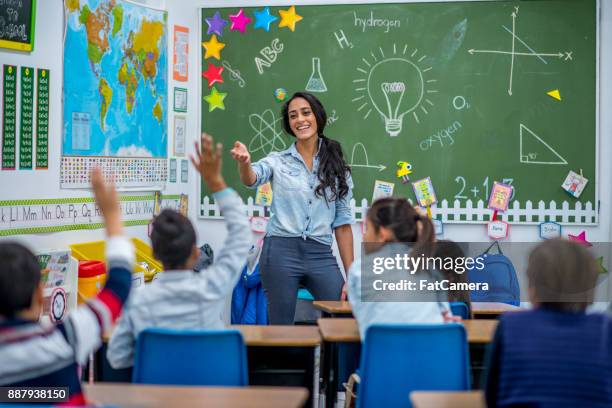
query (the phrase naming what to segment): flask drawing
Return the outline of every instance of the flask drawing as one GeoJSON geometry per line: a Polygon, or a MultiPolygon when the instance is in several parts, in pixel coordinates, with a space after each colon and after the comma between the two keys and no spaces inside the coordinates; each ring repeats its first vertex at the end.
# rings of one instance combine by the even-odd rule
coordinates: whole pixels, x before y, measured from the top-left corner
{"type": "Polygon", "coordinates": [[[321,73],[320,66],[320,59],[317,57],[312,57],[312,72],[305,89],[310,92],[326,92],[327,88],[321,73]]]}

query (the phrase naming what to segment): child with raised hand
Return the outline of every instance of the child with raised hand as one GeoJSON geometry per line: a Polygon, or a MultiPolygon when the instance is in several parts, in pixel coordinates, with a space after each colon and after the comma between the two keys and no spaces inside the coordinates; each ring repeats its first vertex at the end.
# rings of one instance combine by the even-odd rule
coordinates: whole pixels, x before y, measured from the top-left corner
{"type": "Polygon", "coordinates": [[[221,161],[222,147],[219,143],[214,147],[213,138],[203,133],[200,146],[196,145],[196,154],[190,158],[193,164],[210,190],[224,215],[228,230],[227,238],[213,265],[199,272],[194,272],[193,268],[199,257],[199,249],[196,245],[196,233],[190,221],[176,211],[164,210],[154,219],[151,240],[155,257],[161,261],[166,271],[144,289],[133,293],[128,304],[110,341],[107,354],[110,364],[115,368],[125,368],[133,365],[135,342],[140,332],[149,327],[202,330],[224,328],[222,315],[226,302],[238,280],[252,242],[252,235],[243,202],[235,191],[227,187],[221,173],[221,161]]]}
{"type": "Polygon", "coordinates": [[[491,348],[486,390],[486,399],[488,407],[612,407],[612,320],[605,314],[586,314],[586,308],[592,303],[598,275],[598,265],[587,249],[574,242],[557,239],[544,242],[534,249],[529,258],[527,269],[528,291],[534,310],[506,313],[501,316],[491,348]]]}
{"type": "Polygon", "coordinates": [[[36,257],[25,247],[17,243],[0,243],[0,386],[17,387],[68,387],[69,404],[78,405],[85,404],[78,375],[78,366],[85,363],[89,354],[101,346],[103,332],[110,330],[118,316],[130,290],[134,252],[132,244],[122,233],[121,213],[116,191],[112,183],[105,184],[101,170],[96,168],[92,173],[92,186],[97,204],[102,212],[106,228],[106,255],[108,270],[106,285],[100,293],[66,317],[65,321],[56,325],[38,323],[43,304],[43,287],[40,282],[41,272],[36,257]]]}

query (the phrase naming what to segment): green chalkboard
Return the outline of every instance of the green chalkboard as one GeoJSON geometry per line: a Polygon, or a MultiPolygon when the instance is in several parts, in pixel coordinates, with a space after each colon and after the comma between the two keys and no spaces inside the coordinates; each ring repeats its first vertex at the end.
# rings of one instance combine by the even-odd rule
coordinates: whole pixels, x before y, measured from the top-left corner
{"type": "MultiPolygon", "coordinates": [[[[228,22],[217,40],[225,45],[218,58],[206,57],[206,48],[202,48],[202,73],[208,70],[209,63],[224,67],[223,82],[214,83],[216,91],[226,94],[222,108],[213,109],[204,98],[201,106],[202,129],[218,137],[228,148],[238,139],[250,147],[254,162],[272,151],[287,148],[293,139],[283,133],[280,116],[281,105],[275,98],[275,89],[284,88],[289,94],[306,89],[317,93],[329,115],[326,135],[339,141],[352,168],[355,185],[354,194],[358,207],[371,200],[375,180],[395,182],[394,195],[415,199],[411,184],[403,184],[396,176],[396,163],[401,160],[412,163],[411,182],[430,176],[439,201],[433,214],[447,222],[480,222],[488,220],[487,201],[494,181],[511,183],[516,189],[506,219],[512,222],[534,223],[550,220],[566,223],[597,224],[596,161],[596,131],[597,1],[542,0],[538,1],[505,1],[297,6],[294,11],[303,19],[295,23],[295,31],[279,26],[280,15],[290,7],[269,7],[270,16],[277,17],[268,31],[253,26],[263,26],[263,8],[242,8],[245,15],[252,19],[244,32],[230,30],[230,16],[238,13],[240,8],[202,9],[202,43],[211,41],[208,20],[216,13],[228,22]],[[571,169],[590,180],[579,198],[572,197],[560,187],[571,169]]],[[[223,169],[228,181],[245,198],[254,196],[254,192],[240,185],[235,163],[227,153],[223,169]]],[[[203,98],[212,93],[206,78],[202,78],[201,90],[203,98]]],[[[201,215],[211,214],[203,205],[201,215]]],[[[209,194],[203,188],[202,199],[209,194]]]]}

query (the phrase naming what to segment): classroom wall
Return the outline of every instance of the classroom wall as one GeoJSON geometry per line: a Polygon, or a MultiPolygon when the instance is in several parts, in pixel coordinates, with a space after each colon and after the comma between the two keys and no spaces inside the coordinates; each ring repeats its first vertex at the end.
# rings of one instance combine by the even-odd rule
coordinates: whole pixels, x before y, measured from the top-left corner
{"type": "MultiPolygon", "coordinates": [[[[34,170],[0,171],[0,200],[36,198],[79,197],[88,196],[90,192],[83,190],[60,190],[59,185],[59,160],[61,152],[62,117],[61,113],[63,9],[62,0],[46,0],[37,2],[35,51],[30,54],[0,50],[0,64],[11,64],[50,68],[52,77],[50,103],[49,170],[34,170]]],[[[600,218],[598,227],[564,228],[564,233],[577,233],[584,229],[590,241],[609,241],[611,237],[612,165],[608,159],[612,154],[612,117],[604,112],[612,112],[612,76],[600,74],[612,71],[612,2],[601,1],[600,29],[599,88],[599,170],[598,183],[600,203],[600,218]]],[[[140,0],[168,10],[168,21],[169,55],[172,55],[172,26],[176,23],[190,28],[189,58],[189,82],[180,84],[172,80],[170,63],[168,76],[171,93],[173,86],[187,87],[189,91],[187,133],[194,141],[198,136],[200,127],[199,118],[199,106],[201,102],[199,87],[201,48],[199,33],[199,7],[226,7],[230,6],[285,5],[287,1],[207,0],[140,0]]],[[[218,252],[226,236],[223,220],[197,220],[197,211],[199,191],[198,180],[190,167],[189,184],[168,184],[164,193],[169,194],[189,193],[189,214],[196,223],[200,243],[207,242],[218,252]]],[[[72,243],[103,239],[103,230],[91,230],[8,237],[0,238],[0,240],[16,239],[38,249],[64,247],[72,243]]],[[[461,241],[487,241],[485,227],[480,225],[445,225],[445,238],[461,241]]],[[[538,241],[538,232],[536,226],[511,226],[509,241],[538,241]]],[[[126,232],[131,236],[146,239],[146,227],[129,227],[126,232]]],[[[359,245],[361,241],[361,224],[354,225],[356,256],[359,256],[359,245]]],[[[294,1],[294,5],[323,3],[319,1],[294,1]]],[[[171,94],[168,107],[170,116],[168,122],[171,127],[171,94]]],[[[371,1],[356,0],[346,3],[371,3],[371,1]]],[[[169,129],[169,146],[172,146],[172,129],[169,129]]],[[[192,144],[188,142],[188,150],[192,151],[192,144]]]]}

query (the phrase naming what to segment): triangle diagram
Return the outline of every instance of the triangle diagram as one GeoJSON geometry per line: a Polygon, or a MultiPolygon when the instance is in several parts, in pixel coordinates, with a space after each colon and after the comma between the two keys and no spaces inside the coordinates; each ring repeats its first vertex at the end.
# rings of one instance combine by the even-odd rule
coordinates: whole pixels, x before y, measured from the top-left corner
{"type": "Polygon", "coordinates": [[[520,123],[520,162],[530,164],[568,165],[567,161],[545,141],[524,125],[520,123]]]}

